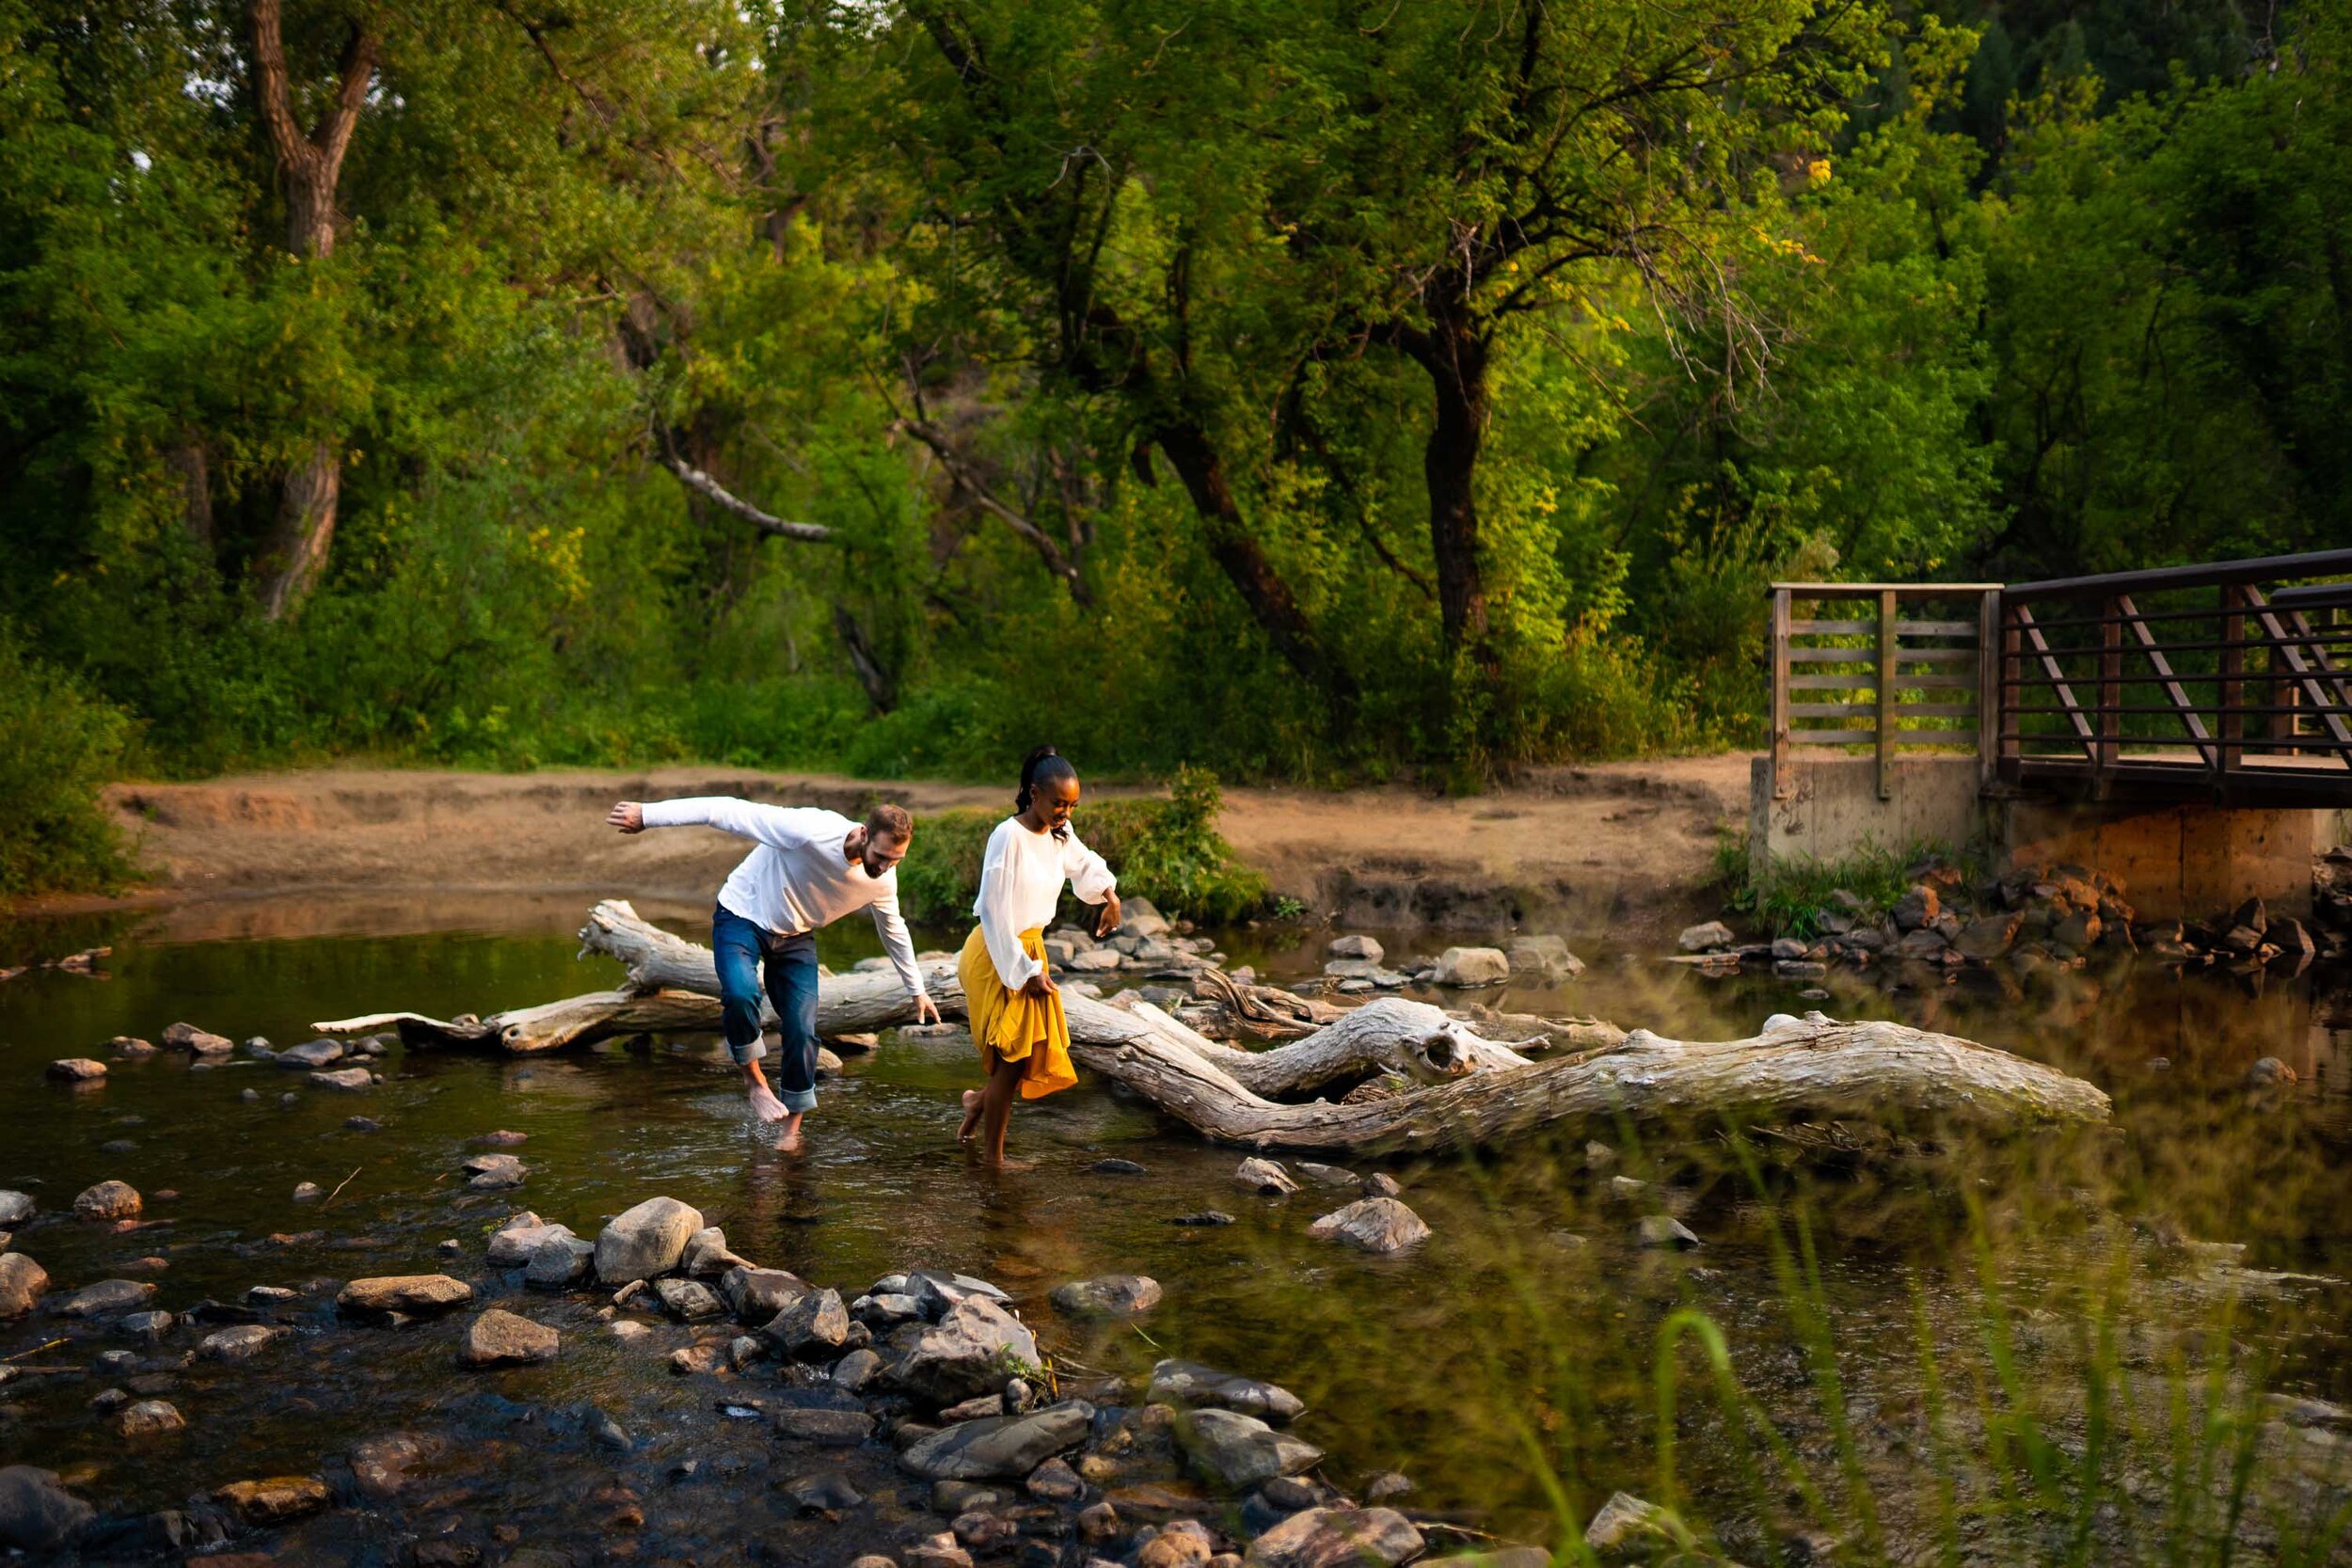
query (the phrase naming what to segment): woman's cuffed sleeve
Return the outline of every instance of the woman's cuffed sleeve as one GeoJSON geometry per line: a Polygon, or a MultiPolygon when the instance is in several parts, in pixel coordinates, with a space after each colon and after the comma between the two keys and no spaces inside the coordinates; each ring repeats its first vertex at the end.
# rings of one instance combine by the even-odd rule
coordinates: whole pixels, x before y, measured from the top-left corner
{"type": "Polygon", "coordinates": [[[1084,845],[1073,830],[1063,846],[1062,863],[1063,870],[1078,898],[1085,903],[1101,904],[1117,889],[1116,878],[1102,856],[1084,845]]]}
{"type": "Polygon", "coordinates": [[[987,846],[976,911],[988,951],[1000,980],[1009,990],[1018,990],[1044,967],[1023,950],[1016,909],[1015,868],[1004,831],[1001,827],[987,846]]]}

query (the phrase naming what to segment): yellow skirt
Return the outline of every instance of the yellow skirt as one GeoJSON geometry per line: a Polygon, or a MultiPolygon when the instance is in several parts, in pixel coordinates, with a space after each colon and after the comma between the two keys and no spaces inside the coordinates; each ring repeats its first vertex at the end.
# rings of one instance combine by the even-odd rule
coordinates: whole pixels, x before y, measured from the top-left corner
{"type": "MultiPolygon", "coordinates": [[[[971,1030],[986,1070],[992,1074],[998,1060],[1026,1063],[1019,1089],[1024,1099],[1038,1098],[1073,1085],[1077,1080],[1070,1053],[1066,1014],[1058,992],[1040,998],[1007,989],[1001,981],[980,928],[975,927],[959,958],[959,973],[966,1002],[971,1030]]],[[[1044,962],[1041,930],[1033,928],[1021,934],[1022,948],[1031,957],[1044,962]]]]}

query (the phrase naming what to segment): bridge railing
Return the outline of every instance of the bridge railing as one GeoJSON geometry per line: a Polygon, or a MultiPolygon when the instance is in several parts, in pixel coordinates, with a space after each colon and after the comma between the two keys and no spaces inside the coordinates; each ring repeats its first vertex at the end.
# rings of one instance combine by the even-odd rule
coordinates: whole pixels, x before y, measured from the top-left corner
{"type": "Polygon", "coordinates": [[[1983,721],[1997,701],[1993,662],[1982,654],[1999,641],[1998,584],[1773,583],[1771,590],[1771,743],[1774,799],[1789,799],[1797,789],[1792,763],[1804,751],[1851,753],[1866,747],[1876,761],[1878,796],[1889,799],[1896,747],[1974,750],[1989,772],[1994,727],[1983,721]]]}
{"type": "Polygon", "coordinates": [[[1998,593],[1997,726],[1989,735],[1994,775],[2005,784],[2111,799],[2208,797],[2217,804],[2305,803],[2317,791],[2352,798],[2352,550],[2334,551],[2008,585],[1998,593]]]}

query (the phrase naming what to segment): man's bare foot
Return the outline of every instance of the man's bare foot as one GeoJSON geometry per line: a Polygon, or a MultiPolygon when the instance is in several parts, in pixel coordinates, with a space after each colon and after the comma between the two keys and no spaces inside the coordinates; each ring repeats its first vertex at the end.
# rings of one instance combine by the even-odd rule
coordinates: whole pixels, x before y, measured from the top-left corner
{"type": "Polygon", "coordinates": [[[748,1095],[751,1107],[757,1118],[765,1123],[785,1120],[788,1114],[784,1104],[764,1084],[754,1084],[749,1086],[748,1095]]]}
{"type": "Polygon", "coordinates": [[[978,1091],[966,1090],[961,1093],[961,1101],[964,1114],[957,1133],[958,1144],[969,1144],[976,1131],[982,1112],[982,1098],[978,1091]]]}
{"type": "Polygon", "coordinates": [[[785,1119],[781,1134],[775,1146],[777,1151],[795,1155],[803,1150],[803,1145],[800,1116],[794,1115],[785,1119]]]}

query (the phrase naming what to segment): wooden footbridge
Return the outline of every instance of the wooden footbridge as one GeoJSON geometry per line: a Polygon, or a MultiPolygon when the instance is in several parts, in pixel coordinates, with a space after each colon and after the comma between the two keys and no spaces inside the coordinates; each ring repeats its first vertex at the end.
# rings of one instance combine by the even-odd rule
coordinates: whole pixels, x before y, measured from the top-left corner
{"type": "Polygon", "coordinates": [[[1879,800],[1893,797],[1899,754],[1974,751],[1982,797],[2284,810],[2352,807],[2352,549],[2020,583],[1774,583],[1771,589],[1771,798],[1788,800],[1804,756],[1875,755],[1879,800]]]}

